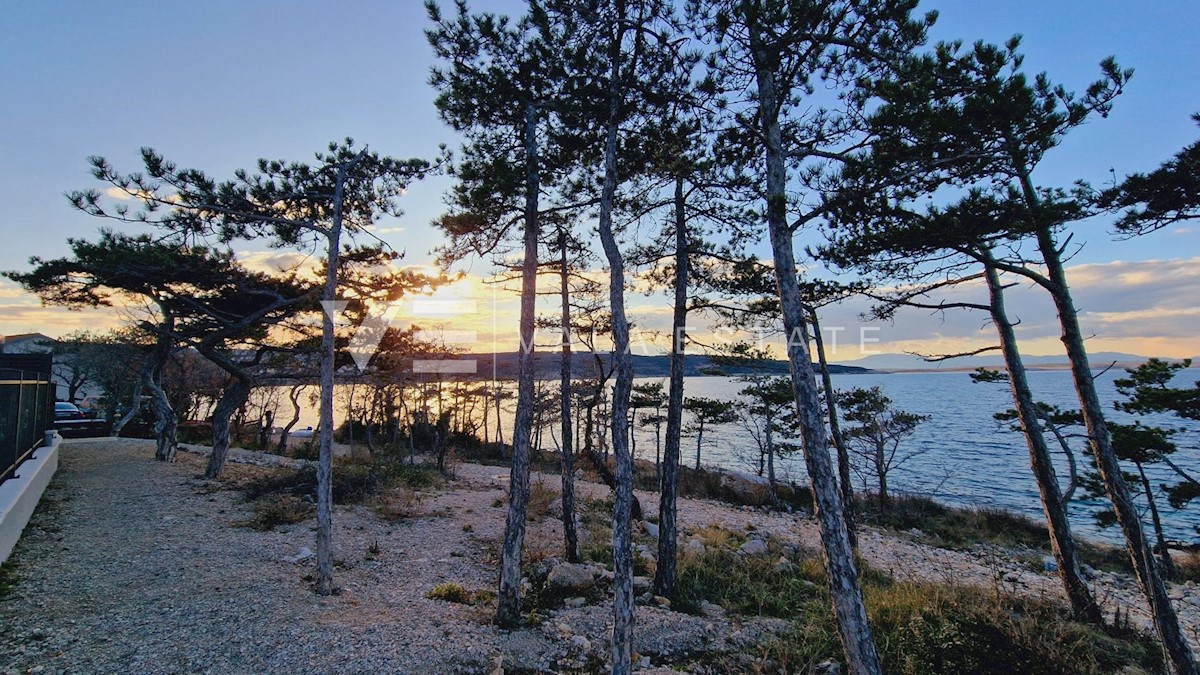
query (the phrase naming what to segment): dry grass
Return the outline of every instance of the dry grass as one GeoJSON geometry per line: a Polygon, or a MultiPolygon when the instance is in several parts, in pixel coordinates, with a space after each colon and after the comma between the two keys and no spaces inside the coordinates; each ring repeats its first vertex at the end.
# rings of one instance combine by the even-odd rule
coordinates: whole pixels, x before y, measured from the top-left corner
{"type": "Polygon", "coordinates": [[[456,582],[444,582],[435,586],[426,594],[426,598],[467,605],[488,605],[495,602],[495,593],[489,590],[469,591],[456,582]]]}
{"type": "Polygon", "coordinates": [[[283,524],[292,524],[304,521],[315,513],[315,506],[310,502],[291,494],[276,494],[262,497],[254,503],[252,517],[240,525],[261,531],[270,531],[283,524]]]}
{"type": "Polygon", "coordinates": [[[389,522],[398,522],[420,516],[424,497],[419,491],[401,487],[378,495],[372,499],[371,507],[380,518],[389,522]]]}
{"type": "MultiPolygon", "coordinates": [[[[559,512],[559,491],[552,488],[540,478],[531,482],[529,499],[527,505],[527,517],[530,521],[535,522],[551,516],[557,516],[559,512]]],[[[509,496],[505,493],[495,498],[490,505],[494,508],[507,508],[509,496]]]]}
{"type": "MultiPolygon", "coordinates": [[[[948,673],[994,674],[1019,672],[1037,674],[1082,674],[1123,672],[1158,672],[1161,653],[1149,639],[1131,632],[1074,622],[1062,604],[962,586],[897,582],[868,568],[862,570],[863,586],[875,638],[886,672],[903,674],[948,673]]],[[[742,557],[725,547],[738,539],[734,533],[723,534],[713,527],[703,537],[715,545],[705,553],[680,556],[678,596],[674,607],[695,612],[705,600],[739,615],[778,617],[789,621],[790,631],[759,647],[751,665],[734,659],[711,664],[719,672],[811,672],[818,663],[843,659],[820,558],[805,554],[786,567],[775,564],[776,556],[742,557]]]]}

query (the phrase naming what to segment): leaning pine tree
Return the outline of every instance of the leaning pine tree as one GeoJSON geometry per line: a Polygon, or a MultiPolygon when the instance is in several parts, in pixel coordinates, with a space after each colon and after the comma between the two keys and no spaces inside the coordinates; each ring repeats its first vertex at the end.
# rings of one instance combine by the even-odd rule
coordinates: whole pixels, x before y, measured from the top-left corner
{"type": "Polygon", "coordinates": [[[699,21],[713,45],[719,88],[745,104],[733,107],[728,135],[732,146],[741,148],[742,161],[758,170],[771,248],[806,465],[812,485],[830,591],[839,633],[851,673],[880,673],[881,666],[868,621],[834,468],[830,460],[820,397],[810,357],[808,325],[793,244],[795,229],[820,215],[789,198],[789,166],[844,160],[865,102],[853,86],[921,42],[932,15],[921,22],[910,19],[915,0],[889,0],[869,4],[849,1],[711,0],[693,3],[699,21]],[[821,85],[841,92],[844,110],[832,110],[802,101],[821,85]]]}

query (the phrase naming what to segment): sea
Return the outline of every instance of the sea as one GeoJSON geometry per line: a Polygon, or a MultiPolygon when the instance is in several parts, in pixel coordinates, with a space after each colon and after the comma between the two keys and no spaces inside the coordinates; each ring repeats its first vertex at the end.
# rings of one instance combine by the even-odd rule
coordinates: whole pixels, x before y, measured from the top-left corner
{"type": "MultiPolygon", "coordinates": [[[[929,417],[900,446],[897,455],[908,457],[889,474],[889,491],[927,496],[953,506],[998,507],[1041,519],[1042,511],[1023,436],[993,416],[1013,406],[1007,384],[975,383],[966,372],[914,372],[900,373],[834,374],[834,389],[879,386],[898,409],[929,417]]],[[[1114,408],[1120,398],[1113,381],[1125,375],[1124,369],[1096,373],[1097,390],[1112,421],[1140,422],[1178,430],[1173,439],[1179,449],[1171,458],[1178,465],[1200,477],[1200,423],[1162,414],[1135,418],[1114,408]]],[[[701,464],[743,473],[755,472],[757,448],[750,433],[740,422],[706,427],[701,448],[701,464]]],[[[1121,534],[1116,527],[1101,528],[1094,515],[1107,507],[1104,499],[1086,496],[1081,488],[1068,507],[1073,528],[1080,536],[1118,544],[1121,534]]],[[[1078,402],[1068,370],[1039,370],[1027,374],[1036,399],[1067,409],[1078,409],[1078,402]]],[[[1162,496],[1158,502],[1168,539],[1200,543],[1200,500],[1177,511],[1162,496]]],[[[685,380],[685,395],[738,401],[746,382],[736,377],[700,376],[685,380]]],[[[801,453],[777,457],[776,470],[779,479],[804,484],[808,483],[801,453]]],[[[654,428],[638,425],[634,433],[637,457],[654,460],[656,440],[654,428]]],[[[1176,475],[1163,464],[1145,467],[1153,485],[1177,482],[1176,475]]],[[[684,464],[692,465],[695,453],[695,433],[688,431],[686,412],[682,452],[684,464]]],[[[1091,470],[1092,462],[1082,438],[1072,439],[1080,472],[1091,470]]],[[[1049,440],[1061,484],[1066,487],[1067,461],[1052,436],[1049,440]]],[[[304,396],[301,429],[316,422],[315,402],[304,396]]],[[[1200,369],[1189,369],[1177,376],[1173,386],[1192,386],[1200,377],[1200,369]]],[[[505,421],[505,438],[511,438],[511,410],[505,421]]],[[[339,400],[344,402],[349,386],[340,384],[339,400]]],[[[554,448],[546,433],[543,448],[554,448]]],[[[663,381],[656,378],[638,378],[638,382],[663,381]]],[[[287,417],[285,401],[278,414],[287,417]]]]}

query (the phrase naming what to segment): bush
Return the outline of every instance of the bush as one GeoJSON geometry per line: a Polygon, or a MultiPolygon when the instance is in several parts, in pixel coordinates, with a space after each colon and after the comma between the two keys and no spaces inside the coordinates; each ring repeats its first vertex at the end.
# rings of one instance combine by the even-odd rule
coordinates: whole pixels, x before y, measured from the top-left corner
{"type": "MultiPolygon", "coordinates": [[[[978,543],[989,543],[1008,548],[1026,548],[1049,553],[1049,532],[1042,523],[1023,515],[1002,509],[989,507],[971,508],[954,507],[942,504],[929,497],[910,495],[892,497],[887,508],[883,510],[872,496],[862,496],[857,500],[861,521],[900,531],[919,529],[928,537],[927,543],[944,548],[967,548],[978,543]]],[[[1080,542],[1078,546],[1081,561],[1096,568],[1130,572],[1131,568],[1126,553],[1121,549],[1102,545],[1080,542]]]]}
{"type": "Polygon", "coordinates": [[[470,604],[472,600],[472,594],[465,590],[460,584],[452,582],[446,582],[434,586],[425,596],[430,599],[441,600],[463,604],[470,604]]]}
{"type": "MultiPolygon", "coordinates": [[[[1160,667],[1161,653],[1151,641],[1134,633],[1073,622],[1066,607],[1047,600],[997,595],[976,588],[919,583],[900,583],[864,567],[862,573],[866,603],[885,672],[910,674],[941,673],[980,673],[1088,674],[1114,672],[1129,667],[1155,671],[1160,667]]],[[[818,663],[843,658],[820,559],[805,556],[789,565],[777,565],[777,556],[739,556],[730,549],[715,546],[704,554],[680,556],[676,608],[695,612],[704,600],[739,614],[789,619],[791,630],[761,647],[752,668],[734,659],[717,667],[728,672],[808,672],[818,663]]]]}
{"type": "Polygon", "coordinates": [[[426,598],[470,605],[485,605],[492,604],[495,600],[495,592],[484,590],[472,592],[467,590],[459,584],[454,582],[444,582],[435,586],[426,594],[426,598]]]}
{"type": "Polygon", "coordinates": [[[302,522],[311,516],[315,510],[314,504],[294,495],[284,494],[274,494],[261,499],[255,503],[253,516],[249,520],[244,522],[244,526],[261,531],[269,531],[280,525],[302,522]]]}
{"type": "MultiPolygon", "coordinates": [[[[716,470],[697,469],[680,466],[678,473],[679,493],[680,497],[719,501],[739,506],[763,507],[772,505],[768,485],[716,470]]],[[[778,481],[776,487],[780,503],[788,505],[795,509],[801,508],[810,509],[812,505],[811,492],[806,488],[795,487],[778,481]]],[[[637,489],[657,491],[660,487],[654,473],[654,463],[639,462],[636,477],[637,489]]]]}
{"type": "MultiPolygon", "coordinates": [[[[363,502],[369,497],[392,487],[401,487],[415,490],[433,487],[441,484],[442,478],[434,468],[426,465],[410,465],[395,461],[385,461],[368,464],[340,463],[334,466],[332,491],[334,504],[350,504],[363,502]]],[[[253,501],[267,495],[284,494],[299,496],[308,495],[315,503],[316,497],[316,469],[312,466],[296,470],[271,472],[242,484],[241,488],[247,501],[253,501]]]]}
{"type": "Polygon", "coordinates": [[[397,522],[418,516],[422,499],[419,493],[407,488],[399,488],[380,495],[374,501],[374,511],[383,519],[392,522],[397,522]]]}

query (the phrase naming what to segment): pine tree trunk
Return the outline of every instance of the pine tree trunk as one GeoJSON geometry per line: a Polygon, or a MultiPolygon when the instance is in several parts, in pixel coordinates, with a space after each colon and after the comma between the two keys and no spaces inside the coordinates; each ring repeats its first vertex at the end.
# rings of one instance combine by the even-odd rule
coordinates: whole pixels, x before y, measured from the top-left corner
{"type": "Polygon", "coordinates": [[[1068,485],[1061,495],[1064,504],[1071,501],[1078,486],[1078,473],[1076,456],[1067,439],[1058,427],[1050,420],[1043,418],[1042,422],[1044,428],[1052,432],[1068,462],[1068,485]]]}
{"type": "MultiPolygon", "coordinates": [[[[762,59],[757,65],[758,105],[765,149],[767,218],[779,297],[788,349],[794,395],[821,538],[830,593],[840,638],[845,652],[849,672],[855,675],[880,675],[882,670],[868,621],[856,564],[842,507],[842,500],[832,466],[817,387],[808,349],[807,325],[793,249],[793,233],[787,219],[786,162],[782,132],[778,117],[786,95],[776,89],[775,73],[762,59]]],[[[751,44],[761,45],[761,36],[751,27],[751,44]]]]}
{"type": "Polygon", "coordinates": [[[505,535],[501,555],[501,569],[496,624],[507,627],[516,627],[521,621],[521,601],[520,597],[522,552],[526,527],[526,514],[530,488],[530,471],[534,394],[534,369],[536,288],[538,264],[540,165],[537,135],[537,109],[531,102],[526,105],[524,134],[526,170],[525,192],[524,257],[522,268],[522,288],[519,329],[520,337],[517,408],[514,422],[512,463],[510,473],[509,506],[506,519],[505,535]]]}
{"type": "Polygon", "coordinates": [[[293,412],[292,416],[281,431],[279,441],[277,447],[277,453],[282,455],[286,454],[288,437],[291,431],[299,421],[301,412],[299,401],[299,397],[304,385],[293,385],[289,391],[289,400],[292,406],[293,412]]]}
{"type": "Polygon", "coordinates": [[[335,188],[333,221],[327,235],[327,267],[322,299],[325,303],[322,315],[322,333],[319,369],[319,437],[317,479],[317,530],[316,535],[317,593],[324,596],[334,593],[333,576],[332,528],[332,493],[335,366],[335,341],[334,306],[337,296],[345,173],[344,167],[340,171],[335,188]]]}
{"type": "Polygon", "coordinates": [[[500,446],[501,455],[504,456],[506,454],[504,450],[504,440],[502,424],[502,409],[501,405],[502,393],[502,389],[497,387],[495,395],[496,436],[498,445],[500,446]]]}
{"type": "MultiPolygon", "coordinates": [[[[1179,675],[1195,675],[1200,672],[1156,564],[1127,484],[1124,479],[1094,382],[1082,333],[1062,262],[1061,253],[1048,226],[1041,226],[1037,232],[1037,244],[1047,269],[1048,283],[1044,284],[1054,301],[1062,330],[1062,341],[1066,349],[1083,417],[1099,472],[1123,533],[1135,572],[1150,606],[1154,624],[1173,672],[1179,675]]],[[[1019,176],[1023,197],[1036,218],[1040,218],[1041,207],[1028,172],[1019,176]]]]}
{"type": "Polygon", "coordinates": [[[676,600],[677,558],[677,520],[678,480],[681,458],[681,441],[687,313],[688,243],[684,208],[682,180],[677,180],[675,194],[675,268],[672,337],[672,349],[669,359],[669,383],[665,435],[660,475],[659,528],[657,564],[654,585],[655,594],[676,600]]]}
{"type": "Polygon", "coordinates": [[[150,374],[145,384],[151,393],[151,407],[155,416],[156,451],[155,458],[160,461],[174,462],[177,450],[177,441],[176,437],[178,420],[164,389],[161,384],[163,371],[170,357],[175,342],[169,335],[174,329],[174,318],[164,309],[164,334],[160,334],[156,341],[150,374]]]}
{"type": "Polygon", "coordinates": [[[1144,470],[1144,466],[1140,463],[1135,463],[1146,495],[1147,502],[1151,516],[1151,521],[1159,550],[1159,557],[1164,575],[1168,579],[1176,578],[1177,574],[1174,564],[1170,556],[1169,549],[1166,541],[1158,508],[1152,485],[1144,470]]]}
{"type": "Polygon", "coordinates": [[[572,353],[570,304],[569,300],[570,286],[566,230],[561,228],[559,233],[560,261],[561,320],[563,328],[562,354],[560,372],[560,410],[562,435],[561,448],[561,463],[562,513],[566,557],[569,562],[579,562],[579,549],[575,518],[574,475],[574,457],[572,443],[571,402],[572,353]]]}
{"type": "Polygon", "coordinates": [[[1072,536],[1066,506],[1052,462],[1048,445],[1036,412],[1036,408],[1019,351],[1015,330],[1006,310],[1003,287],[990,252],[985,250],[983,254],[986,280],[990,299],[990,313],[999,335],[1002,352],[1019,421],[1024,431],[1030,455],[1031,468],[1038,486],[1051,544],[1060,577],[1075,616],[1092,623],[1102,623],[1101,611],[1080,572],[1077,549],[1072,536]]]}
{"type": "Polygon", "coordinates": [[[177,418],[168,398],[157,377],[149,380],[149,388],[151,392],[151,406],[155,415],[156,451],[155,458],[160,461],[174,462],[177,450],[177,418]]]}
{"type": "MultiPolygon", "coordinates": [[[[888,470],[885,455],[885,444],[884,440],[881,436],[877,436],[874,440],[875,447],[874,462],[877,475],[879,492],[879,501],[881,510],[886,508],[890,503],[890,498],[888,493],[887,474],[888,470]]],[[[876,434],[882,433],[877,427],[876,434]]]]}
{"type": "Polygon", "coordinates": [[[852,547],[857,548],[857,533],[853,487],[851,480],[851,467],[848,448],[841,431],[835,395],[821,328],[815,308],[809,307],[808,313],[813,329],[813,338],[817,353],[825,396],[826,407],[831,435],[831,439],[836,449],[838,464],[839,484],[847,528],[852,547]]]}
{"type": "Polygon", "coordinates": [[[768,417],[766,425],[765,435],[766,439],[766,468],[768,481],[770,502],[774,507],[779,504],[774,461],[775,450],[774,446],[772,428],[773,420],[768,417]]]}
{"type": "Polygon", "coordinates": [[[143,390],[150,387],[148,383],[153,369],[153,357],[149,357],[141,368],[130,399],[130,408],[120,419],[115,422],[110,432],[112,437],[119,437],[122,430],[139,412],[143,403],[143,390]]]}
{"type": "Polygon", "coordinates": [[[624,261],[613,230],[613,205],[617,184],[617,145],[623,86],[621,82],[622,45],[626,29],[624,3],[618,2],[616,21],[617,25],[610,50],[610,104],[604,151],[604,177],[599,209],[598,228],[602,247],[609,265],[609,293],[615,374],[612,406],[610,416],[616,479],[612,524],[614,623],[611,647],[613,675],[626,675],[632,671],[634,616],[632,530],[631,516],[633,497],[633,465],[629,440],[629,406],[633,375],[628,319],[625,312],[624,261]]]}
{"type": "Polygon", "coordinates": [[[698,421],[698,425],[695,456],[695,471],[701,471],[701,457],[702,439],[704,427],[704,420],[701,416],[698,421]]]}
{"type": "Polygon", "coordinates": [[[222,474],[231,442],[231,420],[233,415],[247,400],[251,392],[251,381],[247,378],[235,377],[233,382],[224,391],[213,412],[212,421],[212,449],[204,476],[210,479],[218,478],[222,474]]]}

